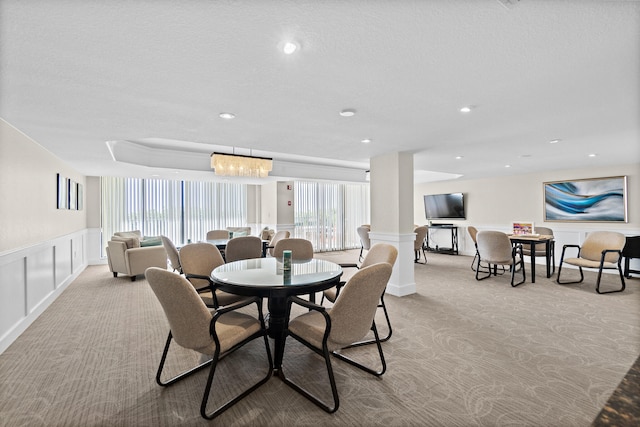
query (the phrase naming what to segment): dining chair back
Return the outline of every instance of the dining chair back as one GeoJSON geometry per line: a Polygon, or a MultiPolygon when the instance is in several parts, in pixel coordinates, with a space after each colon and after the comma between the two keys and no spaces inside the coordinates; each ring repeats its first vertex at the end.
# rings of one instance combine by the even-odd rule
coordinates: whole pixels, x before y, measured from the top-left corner
{"type": "Polygon", "coordinates": [[[504,232],[484,230],[477,233],[477,242],[478,256],[476,266],[476,280],[483,280],[491,276],[497,274],[497,265],[509,266],[511,270],[511,286],[516,286],[523,283],[526,279],[525,266],[522,255],[522,245],[517,245],[513,246],[509,238],[504,232]],[[484,273],[487,271],[481,271],[480,262],[486,262],[489,266],[487,276],[480,276],[480,273],[484,273]],[[515,284],[515,272],[519,270],[522,272],[522,280],[515,284]]]}
{"type": "Polygon", "coordinates": [[[282,231],[277,231],[269,243],[268,255],[273,256],[274,256],[274,250],[276,243],[282,239],[288,238],[290,237],[290,233],[289,231],[281,230],[282,231]]]}
{"type": "Polygon", "coordinates": [[[206,236],[206,240],[208,240],[229,239],[230,235],[228,230],[216,229],[218,230],[211,230],[207,232],[206,236]]]}
{"type": "Polygon", "coordinates": [[[193,286],[207,306],[215,308],[221,305],[226,305],[241,300],[242,297],[215,289],[210,278],[211,272],[217,267],[224,264],[225,262],[220,252],[216,246],[205,242],[193,243],[183,246],[180,250],[180,256],[182,268],[186,278],[193,286]]]}
{"type": "Polygon", "coordinates": [[[425,250],[425,241],[427,234],[428,230],[427,226],[420,226],[414,229],[414,233],[417,233],[414,242],[414,262],[419,263],[420,258],[423,256],[425,265],[427,261],[425,250]]]}
{"type": "Polygon", "coordinates": [[[371,243],[369,234],[371,230],[370,225],[362,225],[357,228],[357,233],[360,239],[361,244],[361,248],[359,256],[359,261],[362,261],[363,257],[363,250],[369,250],[371,246],[371,243]]]}
{"type": "Polygon", "coordinates": [[[314,257],[314,252],[312,243],[308,240],[299,238],[286,238],[278,241],[274,247],[273,256],[276,257],[282,257],[285,250],[291,250],[292,254],[292,259],[300,260],[311,259],[314,257]]]}
{"type": "Polygon", "coordinates": [[[166,236],[162,235],[161,238],[162,243],[167,253],[167,254],[171,268],[179,273],[182,273],[182,269],[178,250],[172,241],[166,236]]]}
{"type": "MultiPolygon", "coordinates": [[[[396,261],[398,254],[397,248],[390,244],[384,243],[377,243],[372,246],[359,267],[355,264],[340,264],[344,268],[352,267],[361,269],[379,263],[387,263],[393,267],[396,261]]],[[[380,296],[378,308],[382,308],[387,325],[388,331],[387,335],[381,339],[382,342],[387,341],[391,336],[393,331],[384,299],[384,289],[380,296]]],[[[335,302],[346,282],[340,282],[337,286],[323,291],[323,299],[326,298],[331,302],[335,302]]],[[[374,340],[367,340],[356,344],[361,345],[374,343],[374,340]]]]}
{"type": "MultiPolygon", "coordinates": [[[[550,244],[550,252],[551,253],[547,254],[546,249],[546,242],[541,242],[535,243],[535,254],[536,258],[543,257],[547,263],[551,262],[552,264],[551,274],[555,273],[555,241],[551,239],[550,244]]],[[[537,226],[536,225],[535,230],[536,234],[543,236],[553,236],[554,234],[552,229],[547,227],[537,226]]],[[[527,245],[523,245],[523,255],[527,256],[531,256],[531,248],[527,245]]]]}
{"type": "Polygon", "coordinates": [[[262,240],[256,236],[241,236],[229,240],[225,250],[225,258],[226,262],[230,262],[247,259],[258,258],[262,256],[262,240]]]}
{"type": "MultiPolygon", "coordinates": [[[[156,375],[156,382],[162,386],[168,386],[208,366],[210,369],[201,404],[201,416],[207,419],[212,419],[246,396],[270,378],[273,366],[262,310],[261,300],[257,298],[245,300],[232,306],[221,308],[212,313],[206,306],[192,285],[183,277],[165,269],[152,267],[146,270],[145,275],[152,290],[158,299],[165,313],[170,329],[156,375]],[[208,410],[207,406],[212,387],[216,367],[221,359],[252,340],[263,337],[269,366],[267,374],[256,383],[252,385],[221,406],[212,411],[208,410]],[[208,356],[204,362],[167,380],[163,379],[163,371],[172,340],[180,346],[208,356]],[[256,303],[258,318],[238,312],[237,309],[256,303]]],[[[228,380],[236,387],[236,377],[228,380]]]]}

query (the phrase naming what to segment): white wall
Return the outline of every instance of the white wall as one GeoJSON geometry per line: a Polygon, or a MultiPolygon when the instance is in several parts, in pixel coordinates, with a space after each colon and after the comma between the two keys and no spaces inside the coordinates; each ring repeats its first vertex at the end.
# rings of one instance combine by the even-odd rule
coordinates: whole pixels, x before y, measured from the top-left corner
{"type": "MultiPolygon", "coordinates": [[[[467,226],[472,225],[479,229],[491,229],[509,232],[513,221],[532,221],[537,225],[553,228],[556,239],[556,255],[558,259],[563,244],[574,243],[579,245],[590,230],[608,230],[617,231],[627,235],[640,235],[640,164],[635,164],[585,169],[553,171],[497,178],[445,181],[416,185],[414,192],[414,219],[416,224],[426,224],[423,195],[456,192],[463,192],[465,197],[466,220],[436,221],[453,223],[459,226],[460,249],[463,254],[473,255],[475,250],[466,230],[467,226]],[[543,183],[550,181],[616,176],[628,176],[628,223],[584,222],[543,222],[544,215],[543,183]]],[[[442,242],[441,246],[450,246],[450,238],[447,230],[434,231],[438,243],[442,242]]]]}
{"type": "Polygon", "coordinates": [[[0,353],[14,341],[87,265],[87,210],[57,210],[57,173],[83,184],[85,206],[94,203],[87,195],[88,188],[84,177],[22,133],[0,119],[0,209],[0,353]]]}

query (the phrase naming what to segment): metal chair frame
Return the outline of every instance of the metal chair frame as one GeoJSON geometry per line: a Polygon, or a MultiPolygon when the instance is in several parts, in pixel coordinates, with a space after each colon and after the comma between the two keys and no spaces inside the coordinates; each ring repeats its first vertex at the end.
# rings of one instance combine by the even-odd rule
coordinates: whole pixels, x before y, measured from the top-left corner
{"type": "MultiPolygon", "coordinates": [[[[525,282],[526,278],[525,266],[522,251],[522,245],[518,244],[512,248],[512,257],[513,263],[510,267],[511,277],[511,286],[515,287],[525,282]],[[519,283],[514,283],[515,277],[515,272],[521,269],[522,271],[522,279],[519,283]],[[516,255],[519,255],[519,261],[516,261],[516,255]],[[517,268],[519,265],[520,269],[517,268]]],[[[494,276],[498,275],[497,268],[498,264],[493,264],[493,267],[489,262],[488,274],[482,277],[479,273],[485,273],[488,271],[482,271],[481,268],[481,257],[479,253],[478,254],[476,268],[476,280],[480,281],[488,278],[493,275],[494,276]]]]}
{"type": "MultiPolygon", "coordinates": [[[[601,254],[600,264],[598,268],[598,274],[596,284],[596,292],[599,294],[603,294],[621,292],[625,290],[626,285],[621,265],[622,257],[622,250],[604,249],[601,254]],[[618,253],[618,258],[616,265],[621,281],[621,288],[616,290],[608,291],[600,291],[600,283],[603,269],[613,269],[610,267],[604,267],[605,258],[608,253],[618,253]]],[[[560,281],[563,262],[564,262],[565,252],[567,248],[578,248],[577,258],[580,258],[581,247],[579,245],[571,244],[567,244],[563,246],[563,248],[560,263],[558,269],[558,275],[556,281],[559,284],[574,284],[583,282],[584,276],[582,266],[578,266],[580,275],[580,279],[576,281],[560,281]]]]}
{"type": "Polygon", "coordinates": [[[374,320],[372,324],[371,329],[374,333],[376,343],[382,366],[380,370],[375,370],[360,363],[342,354],[335,351],[329,352],[327,342],[331,329],[331,319],[323,306],[315,304],[294,296],[289,298],[287,310],[289,314],[293,302],[303,307],[320,312],[323,316],[326,322],[326,326],[322,342],[322,349],[316,347],[311,344],[299,336],[289,331],[286,333],[290,336],[324,358],[329,378],[332,393],[333,405],[330,406],[301,386],[287,378],[282,370],[279,374],[283,382],[301,394],[328,413],[334,413],[339,407],[339,398],[330,358],[332,356],[344,361],[366,372],[378,377],[382,375],[386,372],[386,363],[376,325],[374,320]]]}
{"type": "Polygon", "coordinates": [[[257,297],[238,302],[232,305],[217,309],[210,323],[210,333],[216,345],[216,350],[212,359],[200,364],[181,373],[168,380],[164,381],[161,378],[172,339],[172,334],[170,330],[156,375],[156,381],[160,386],[167,387],[209,366],[211,366],[205,387],[203,398],[201,403],[200,412],[203,418],[211,420],[242,399],[269,380],[273,371],[273,362],[269,345],[268,338],[263,315],[261,299],[257,297]],[[207,412],[207,405],[217,365],[220,360],[254,339],[263,336],[269,365],[269,369],[267,375],[245,390],[211,412],[207,412]],[[222,314],[229,312],[248,305],[256,302],[258,308],[261,330],[248,337],[225,352],[220,354],[220,343],[215,328],[215,324],[222,314]]]}

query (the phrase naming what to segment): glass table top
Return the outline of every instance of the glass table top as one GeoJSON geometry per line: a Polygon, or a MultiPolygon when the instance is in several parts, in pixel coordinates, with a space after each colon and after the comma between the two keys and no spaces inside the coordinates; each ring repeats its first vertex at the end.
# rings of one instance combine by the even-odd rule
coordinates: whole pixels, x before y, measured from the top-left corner
{"type": "Polygon", "coordinates": [[[341,276],[342,268],[337,264],[329,261],[317,259],[303,260],[291,260],[291,271],[284,271],[282,259],[270,257],[236,261],[222,265],[213,270],[211,277],[215,282],[241,286],[262,287],[276,287],[301,286],[331,281],[341,276]]]}

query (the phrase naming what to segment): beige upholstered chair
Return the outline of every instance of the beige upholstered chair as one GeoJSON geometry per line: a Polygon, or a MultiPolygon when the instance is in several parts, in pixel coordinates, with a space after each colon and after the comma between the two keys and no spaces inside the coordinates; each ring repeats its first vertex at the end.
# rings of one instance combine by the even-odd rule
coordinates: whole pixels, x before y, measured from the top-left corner
{"type": "Polygon", "coordinates": [[[557,281],[560,284],[581,283],[584,279],[582,268],[594,268],[598,269],[598,273],[596,285],[596,292],[600,294],[618,292],[625,290],[625,282],[621,267],[622,251],[625,245],[626,237],[622,234],[617,232],[601,231],[596,231],[588,234],[582,246],[576,245],[564,245],[559,266],[557,281]],[[600,285],[601,277],[603,269],[617,269],[619,273],[621,281],[621,288],[611,291],[600,291],[600,285]],[[578,266],[580,276],[580,280],[562,282],[560,278],[563,264],[565,263],[578,266]],[[577,248],[577,258],[565,258],[565,251],[569,248],[577,248]]]}
{"type": "Polygon", "coordinates": [[[262,255],[262,242],[260,238],[256,236],[243,236],[230,239],[225,250],[225,258],[226,262],[255,258],[260,258],[262,255]]]}
{"type": "Polygon", "coordinates": [[[471,268],[474,272],[475,270],[475,263],[478,257],[477,240],[477,235],[478,231],[476,227],[472,226],[468,226],[467,229],[468,233],[474,244],[475,250],[475,254],[471,264],[471,268]]]}
{"type": "Polygon", "coordinates": [[[359,261],[362,261],[363,257],[363,250],[369,250],[371,246],[371,243],[369,234],[371,230],[370,225],[366,225],[362,225],[357,228],[357,233],[360,239],[361,243],[361,250],[359,256],[359,261]]]}
{"type": "Polygon", "coordinates": [[[379,296],[383,293],[391,274],[392,268],[388,263],[378,263],[361,269],[348,281],[332,308],[328,309],[295,297],[290,297],[288,309],[290,311],[292,302],[309,309],[308,313],[303,314],[290,321],[288,327],[288,335],[306,345],[325,359],[333,397],[333,404],[329,406],[298,384],[285,377],[283,370],[280,374],[283,381],[330,414],[339,408],[339,399],[330,359],[331,354],[375,376],[381,376],[386,370],[386,364],[375,322],[375,315],[379,300],[379,296]],[[349,358],[337,351],[363,339],[371,329],[374,334],[382,368],[376,371],[349,358]]]}
{"type": "Polygon", "coordinates": [[[283,250],[292,250],[292,259],[300,260],[311,259],[314,257],[314,252],[312,243],[308,240],[300,238],[286,238],[278,241],[275,246],[273,252],[273,257],[283,257],[283,250]]]}
{"type": "MultiPolygon", "coordinates": [[[[150,268],[145,272],[148,282],[161,304],[168,321],[170,330],[156,375],[156,382],[162,386],[168,386],[210,365],[209,375],[207,379],[201,404],[201,416],[207,419],[212,419],[256,389],[270,378],[273,366],[262,310],[261,300],[257,298],[247,299],[232,306],[220,308],[212,313],[204,304],[191,284],[183,277],[168,271],[156,268],[150,268]],[[252,340],[263,337],[268,361],[268,371],[264,377],[229,401],[210,412],[207,407],[216,368],[221,359],[252,340]],[[167,380],[161,378],[172,340],[184,348],[212,357],[199,365],[167,380]],[[254,303],[257,307],[258,319],[247,314],[236,312],[238,308],[244,307],[254,303]]],[[[236,377],[227,379],[236,388],[236,377]]]]}
{"type": "Polygon", "coordinates": [[[422,256],[424,259],[424,264],[428,263],[427,262],[426,254],[424,249],[425,245],[425,239],[427,235],[427,230],[428,230],[427,226],[420,226],[414,229],[414,233],[416,233],[416,237],[414,243],[414,263],[420,263],[420,259],[421,257],[420,252],[422,252],[422,256]]]}
{"type": "MultiPolygon", "coordinates": [[[[344,268],[365,268],[371,265],[383,262],[389,264],[393,267],[396,261],[398,253],[397,249],[392,245],[384,243],[377,243],[371,247],[369,251],[366,255],[360,267],[355,264],[340,264],[344,268]]],[[[337,286],[324,291],[323,294],[323,301],[325,297],[330,302],[334,303],[338,297],[341,289],[346,283],[341,281],[337,286]]],[[[388,329],[388,333],[381,341],[387,341],[392,334],[392,328],[384,300],[384,291],[380,294],[380,299],[378,307],[383,309],[388,329]]],[[[368,344],[374,342],[369,340],[361,344],[368,344]]]]}
{"type": "Polygon", "coordinates": [[[207,232],[206,236],[206,240],[208,240],[229,239],[230,235],[228,230],[211,230],[207,232]]]}
{"type": "Polygon", "coordinates": [[[148,267],[152,267],[167,268],[167,253],[162,245],[141,247],[140,242],[142,238],[141,232],[136,230],[131,232],[121,232],[115,233],[111,240],[107,242],[106,250],[109,268],[115,278],[119,273],[130,276],[132,281],[135,281],[137,276],[143,274],[148,267]]]}
{"type": "Polygon", "coordinates": [[[183,246],[180,250],[180,256],[183,273],[196,290],[205,304],[209,307],[216,308],[220,306],[224,306],[242,300],[243,297],[225,292],[220,290],[214,290],[213,284],[210,278],[212,270],[225,263],[223,258],[216,246],[211,244],[202,242],[203,243],[194,243],[183,246]]]}
{"type": "Polygon", "coordinates": [[[513,246],[508,236],[504,233],[497,231],[479,231],[477,234],[477,242],[478,256],[476,266],[476,280],[483,280],[493,275],[497,275],[497,265],[509,266],[511,270],[511,285],[514,287],[523,283],[526,279],[525,266],[522,255],[522,245],[513,246]],[[480,276],[480,273],[484,273],[487,271],[481,271],[480,262],[485,262],[490,265],[486,276],[480,276]],[[514,283],[515,273],[518,269],[522,271],[522,279],[519,283],[514,283]]]}
{"type": "Polygon", "coordinates": [[[182,273],[182,269],[180,261],[180,258],[178,250],[172,241],[168,237],[164,236],[160,236],[164,247],[167,253],[170,265],[172,267],[173,271],[177,271],[178,273],[182,273]]]}
{"type": "Polygon", "coordinates": [[[290,237],[290,232],[281,230],[281,231],[276,232],[272,239],[271,240],[268,247],[268,255],[273,256],[275,246],[279,240],[290,237]]]}
{"type": "MultiPolygon", "coordinates": [[[[552,267],[551,274],[555,273],[555,241],[551,240],[550,243],[550,254],[549,259],[547,259],[546,248],[545,242],[535,243],[535,254],[536,258],[543,257],[547,263],[552,262],[552,267]]],[[[535,229],[536,234],[543,235],[553,236],[553,230],[549,228],[545,227],[540,227],[536,226],[535,229]]],[[[523,255],[527,256],[531,256],[531,251],[529,245],[523,245],[523,255]]]]}

